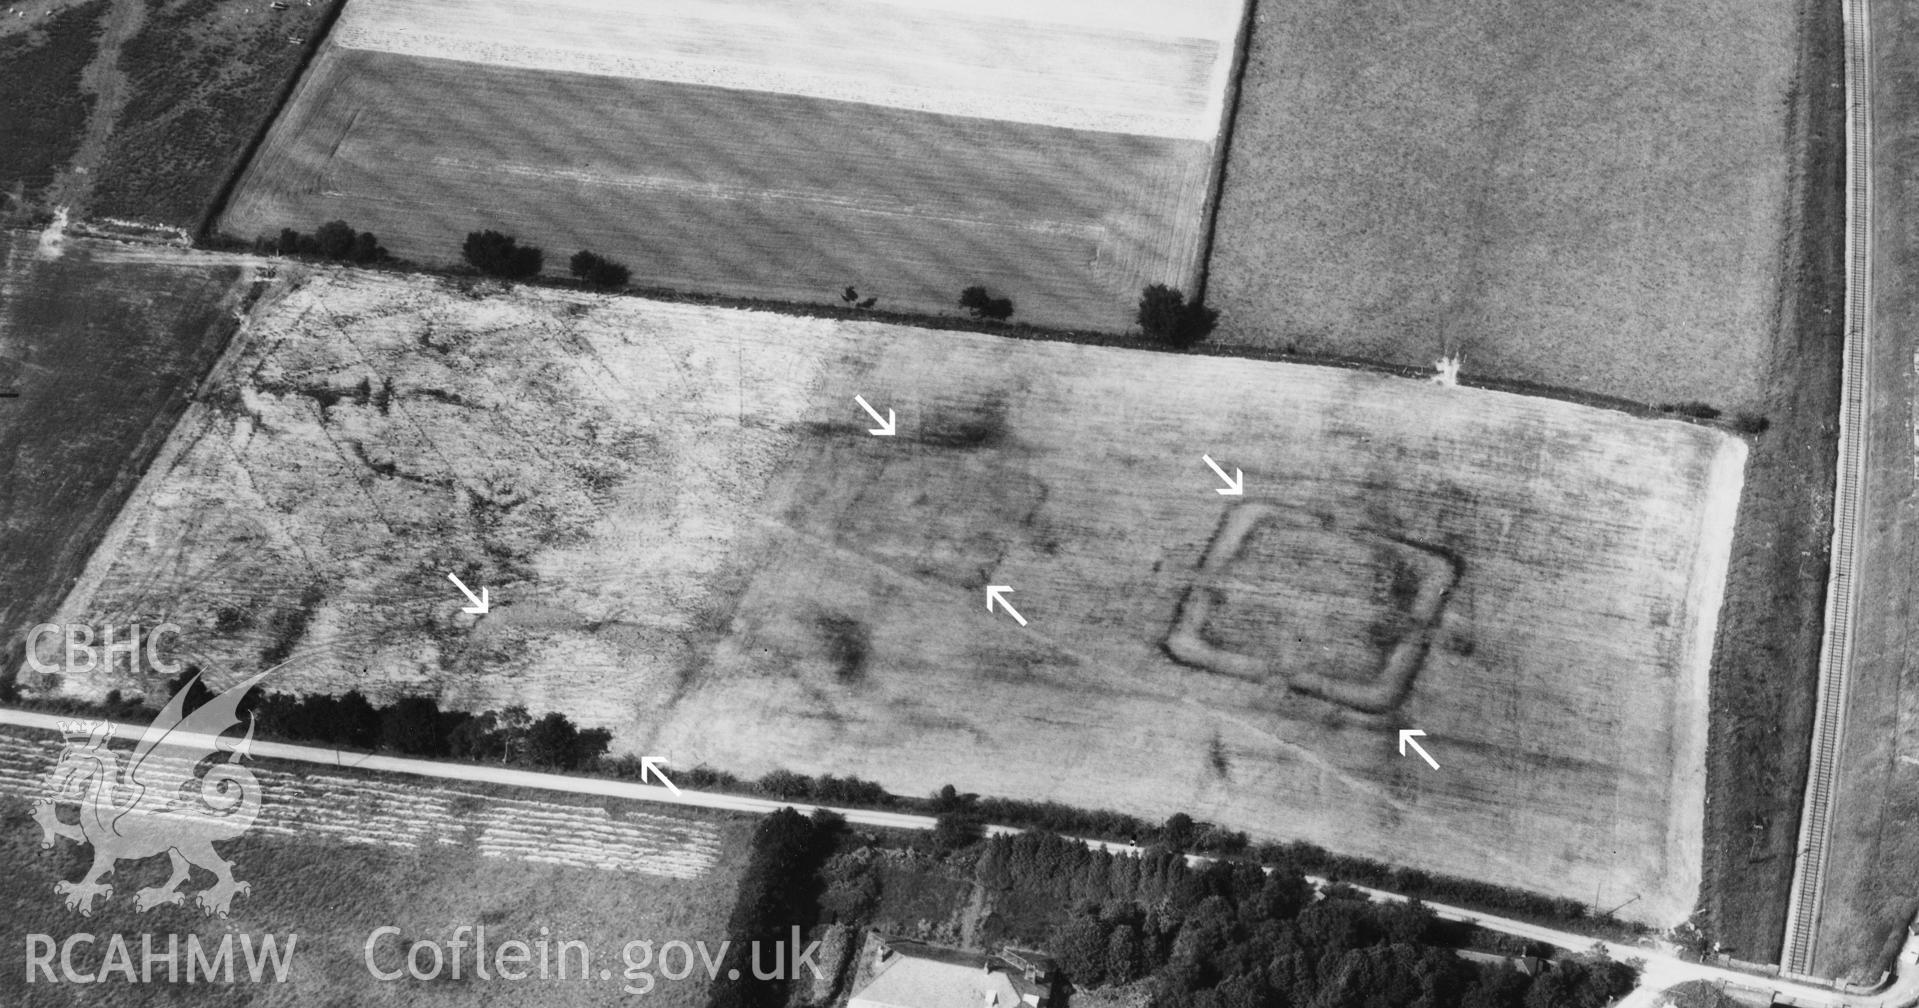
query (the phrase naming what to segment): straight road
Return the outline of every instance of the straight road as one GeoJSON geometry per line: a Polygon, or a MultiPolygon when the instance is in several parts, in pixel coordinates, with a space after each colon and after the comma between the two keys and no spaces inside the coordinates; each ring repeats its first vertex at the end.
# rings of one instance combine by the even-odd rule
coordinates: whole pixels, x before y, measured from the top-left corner
{"type": "MultiPolygon", "coordinates": [[[[736,795],[681,789],[676,793],[662,786],[521,770],[499,766],[455,763],[339,751],[335,749],[255,740],[250,750],[255,756],[325,767],[387,773],[764,815],[785,806],[810,814],[817,806],[736,795]]],[[[1919,970],[1906,969],[1886,989],[1870,994],[1850,994],[1807,983],[1757,976],[1688,961],[1652,948],[1596,940],[1591,937],[1445,904],[1425,903],[1441,919],[1471,924],[1578,952],[1600,946],[1614,959],[1642,962],[1642,989],[1633,996],[1645,1003],[1657,991],[1688,980],[1705,980],[1773,991],[1788,1003],[1813,1008],[1908,1008],[1919,1003],[1919,970]]],[[[824,807],[854,824],[892,829],[931,830],[936,823],[933,817],[859,809],[824,807]]],[[[56,733],[72,717],[0,708],[0,724],[56,733]]],[[[1117,853],[1142,853],[1141,847],[1077,837],[1087,845],[1117,853]]],[[[114,721],[114,736],[125,739],[138,738],[147,726],[114,721]]],[[[1366,887],[1354,887],[1379,901],[1406,901],[1406,896],[1366,887]]],[[[988,826],[990,835],[1021,833],[1012,827],[988,826]]],[[[211,744],[210,738],[183,738],[179,741],[211,744]]],[[[1906,952],[1919,951],[1919,939],[1913,940],[1906,952]]],[[[222,747],[230,748],[235,740],[226,737],[222,747]]],[[[1310,878],[1317,885],[1327,885],[1326,879],[1310,878]]]]}

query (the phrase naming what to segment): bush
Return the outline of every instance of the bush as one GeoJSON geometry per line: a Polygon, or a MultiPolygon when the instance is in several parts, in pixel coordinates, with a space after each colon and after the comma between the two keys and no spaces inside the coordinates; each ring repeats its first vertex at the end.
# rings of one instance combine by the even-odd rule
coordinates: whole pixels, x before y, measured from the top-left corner
{"type": "Polygon", "coordinates": [[[1010,317],[1014,309],[1011,300],[1003,297],[997,298],[991,297],[985,287],[976,285],[965,288],[961,294],[958,302],[961,307],[967,309],[975,319],[1003,320],[1010,317]]]}
{"type": "Polygon", "coordinates": [[[581,250],[572,256],[569,264],[572,275],[591,286],[604,289],[621,288],[628,284],[631,270],[625,265],[587,250],[581,250]]]}
{"type": "Polygon", "coordinates": [[[539,274],[543,267],[543,252],[538,247],[518,244],[517,239],[493,230],[468,233],[462,247],[463,258],[483,274],[508,279],[527,279],[539,274]]]}
{"type": "Polygon", "coordinates": [[[1182,291],[1161,284],[1155,284],[1144,288],[1139,302],[1136,321],[1148,337],[1174,347],[1185,348],[1193,346],[1212,331],[1217,322],[1218,312],[1197,303],[1188,303],[1182,291]]]}
{"type": "Polygon", "coordinates": [[[1734,429],[1740,433],[1750,435],[1762,434],[1770,428],[1769,419],[1764,415],[1747,412],[1740,412],[1736,417],[1733,423],[1734,429]]]}

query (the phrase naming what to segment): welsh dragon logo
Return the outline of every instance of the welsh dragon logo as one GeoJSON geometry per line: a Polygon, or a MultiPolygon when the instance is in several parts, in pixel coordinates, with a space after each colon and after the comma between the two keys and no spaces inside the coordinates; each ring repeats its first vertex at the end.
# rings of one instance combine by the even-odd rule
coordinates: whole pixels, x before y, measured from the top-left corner
{"type": "Polygon", "coordinates": [[[122,763],[122,754],[109,749],[113,726],[107,722],[81,722],[62,726],[67,741],[47,780],[47,794],[34,802],[34,817],[44,830],[42,849],[51,849],[59,836],[93,847],[93,864],[81,880],[55,883],[68,908],[90,917],[97,901],[112,899],[113,887],[103,881],[121,860],[139,861],[165,852],[171,859],[171,875],[163,885],[138,890],[135,908],[143,913],[158,906],[183,904],[187,895],[180,890],[195,866],[214,874],[216,882],[193,897],[205,914],[227,917],[234,895],[250,892],[250,884],[233,878],[232,865],[217,853],[212,842],[237,837],[254,823],[261,806],[260,786],[253,772],[237,763],[249,753],[254,730],[250,720],[244,740],[224,746],[220,736],[239,722],[237,707],[248,691],[268,673],[262,672],[211,698],[189,714],[183,708],[198,676],[171,698],[122,763]],[[77,806],[78,822],[64,822],[57,811],[62,804],[77,806]],[[199,766],[210,758],[216,761],[201,773],[199,766]]]}

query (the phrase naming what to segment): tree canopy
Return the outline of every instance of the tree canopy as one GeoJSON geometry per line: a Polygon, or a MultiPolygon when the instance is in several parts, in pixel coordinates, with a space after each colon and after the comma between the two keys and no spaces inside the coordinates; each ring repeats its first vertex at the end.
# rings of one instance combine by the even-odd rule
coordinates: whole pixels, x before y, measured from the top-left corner
{"type": "Polygon", "coordinates": [[[539,274],[543,267],[543,251],[535,246],[519,244],[516,238],[493,230],[469,232],[461,248],[465,260],[483,274],[508,279],[527,279],[539,274]]]}
{"type": "Polygon", "coordinates": [[[1218,312],[1195,302],[1188,302],[1181,291],[1163,284],[1152,284],[1143,289],[1135,320],[1148,337],[1174,347],[1189,348],[1211,333],[1217,321],[1218,312]]]}

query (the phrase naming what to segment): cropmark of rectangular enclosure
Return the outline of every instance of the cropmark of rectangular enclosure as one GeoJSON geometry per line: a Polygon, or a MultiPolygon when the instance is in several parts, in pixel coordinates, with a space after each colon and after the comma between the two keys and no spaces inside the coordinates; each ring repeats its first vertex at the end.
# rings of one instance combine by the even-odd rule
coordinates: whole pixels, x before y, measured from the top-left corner
{"type": "Polygon", "coordinates": [[[1405,699],[1425,662],[1432,636],[1461,573],[1461,562],[1447,551],[1369,529],[1347,526],[1332,517],[1260,501],[1247,501],[1226,510],[1165,640],[1165,650],[1180,662],[1233,678],[1281,687],[1368,714],[1388,713],[1405,699]]]}

